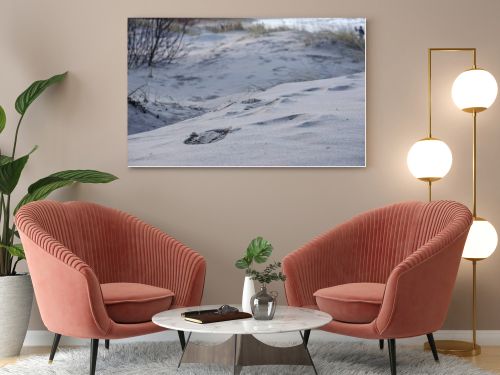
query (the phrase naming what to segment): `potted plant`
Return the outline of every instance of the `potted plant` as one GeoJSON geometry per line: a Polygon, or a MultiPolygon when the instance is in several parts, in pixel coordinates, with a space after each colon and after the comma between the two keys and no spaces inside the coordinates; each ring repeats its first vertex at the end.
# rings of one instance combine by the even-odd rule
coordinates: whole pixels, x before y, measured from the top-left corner
{"type": "MultiPolygon", "coordinates": [[[[253,262],[260,264],[265,263],[272,253],[273,247],[271,243],[261,237],[257,237],[252,240],[248,246],[244,257],[236,261],[235,266],[240,269],[245,269],[245,278],[242,296],[242,311],[254,314],[254,318],[257,315],[255,309],[255,298],[267,295],[267,290],[266,286],[272,281],[279,280],[285,281],[286,277],[281,271],[276,271],[281,268],[281,262],[275,262],[269,265],[261,272],[252,268],[253,262]],[[255,295],[254,279],[261,283],[261,291],[255,295]]],[[[274,314],[274,308],[272,313],[270,320],[274,314]]]]}
{"type": "Polygon", "coordinates": [[[250,299],[255,293],[255,289],[251,274],[251,267],[254,261],[257,263],[265,263],[272,252],[273,248],[270,242],[261,237],[257,237],[250,242],[246,250],[245,256],[235,262],[235,266],[239,269],[245,269],[245,277],[242,296],[242,310],[245,312],[251,313],[250,299]]]}
{"type": "MultiPolygon", "coordinates": [[[[53,191],[77,182],[88,183],[107,183],[117,179],[113,175],[93,170],[69,170],[57,172],[39,180],[29,186],[28,191],[16,205],[11,201],[12,195],[19,181],[23,171],[31,155],[37,148],[36,146],[28,153],[19,157],[16,155],[19,132],[24,118],[29,107],[47,88],[64,80],[68,73],[63,73],[44,80],[36,81],[20,94],[15,103],[15,108],[19,115],[11,153],[0,153],[0,285],[0,358],[18,355],[21,349],[27,331],[33,299],[33,290],[29,274],[19,274],[16,270],[18,263],[25,258],[23,248],[19,241],[19,236],[14,223],[13,216],[21,206],[30,202],[44,199],[53,191]]],[[[6,128],[6,113],[0,105],[0,133],[6,128]]]]}

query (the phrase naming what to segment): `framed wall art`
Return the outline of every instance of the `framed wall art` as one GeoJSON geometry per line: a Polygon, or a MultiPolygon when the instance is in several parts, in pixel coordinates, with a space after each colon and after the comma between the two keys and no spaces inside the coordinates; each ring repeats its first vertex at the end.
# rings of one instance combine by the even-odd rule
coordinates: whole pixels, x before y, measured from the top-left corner
{"type": "Polygon", "coordinates": [[[128,18],[128,165],[135,167],[365,167],[365,84],[365,58],[366,20],[362,18],[229,19],[162,18],[128,18]]]}

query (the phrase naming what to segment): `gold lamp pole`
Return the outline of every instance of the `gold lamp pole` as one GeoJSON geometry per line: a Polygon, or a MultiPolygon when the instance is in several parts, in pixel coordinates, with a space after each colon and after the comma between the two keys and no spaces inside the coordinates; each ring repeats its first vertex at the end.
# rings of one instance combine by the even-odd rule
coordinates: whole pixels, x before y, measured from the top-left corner
{"type": "MultiPolygon", "coordinates": [[[[466,345],[462,342],[462,350],[463,354],[460,356],[473,356],[481,354],[481,348],[477,343],[477,333],[476,335],[477,327],[477,262],[486,258],[464,257],[464,259],[471,261],[473,269],[472,280],[473,281],[472,290],[472,347],[470,347],[470,343],[465,343],[466,345]]],[[[485,220],[477,216],[477,109],[472,109],[473,123],[473,139],[472,152],[473,156],[472,160],[472,174],[473,208],[472,212],[474,220],[485,220]]],[[[473,69],[476,69],[476,54],[474,54],[474,62],[473,69]]]]}
{"type": "MultiPolygon", "coordinates": [[[[453,84],[452,93],[453,100],[460,109],[471,114],[473,119],[472,174],[473,196],[473,222],[464,249],[463,258],[472,261],[473,270],[472,301],[472,343],[454,340],[436,340],[436,346],[439,353],[461,356],[474,356],[481,353],[481,349],[476,340],[477,320],[477,291],[476,282],[477,274],[476,269],[477,261],[487,258],[495,250],[498,239],[494,227],[486,220],[477,216],[477,113],[485,110],[494,102],[497,92],[497,85],[493,76],[485,70],[477,68],[476,64],[477,52],[475,48],[431,48],[428,53],[429,59],[429,90],[428,94],[429,120],[429,132],[432,124],[431,109],[431,60],[433,51],[450,52],[472,52],[473,62],[472,68],[459,75],[453,84]]],[[[423,346],[426,350],[430,349],[428,342],[423,346]]],[[[429,201],[432,196],[429,192],[429,201]]],[[[431,187],[431,182],[429,182],[429,190],[431,187]]]]}
{"type": "Polygon", "coordinates": [[[415,178],[427,183],[428,189],[428,200],[432,201],[432,183],[441,179],[448,173],[451,168],[452,162],[452,153],[446,143],[433,136],[432,129],[432,52],[438,49],[428,49],[428,133],[427,137],[420,140],[413,144],[408,153],[407,161],[408,167],[415,178]]]}
{"type": "Polygon", "coordinates": [[[473,270],[473,281],[472,292],[473,296],[472,317],[472,337],[473,341],[471,345],[464,347],[465,353],[461,355],[473,356],[481,353],[481,349],[476,340],[477,320],[477,288],[476,284],[477,274],[477,262],[487,258],[495,251],[498,241],[498,237],[494,226],[486,220],[477,215],[477,113],[484,111],[492,105],[496,98],[498,90],[497,84],[495,78],[488,72],[477,67],[476,60],[476,52],[474,49],[472,68],[460,74],[453,84],[452,93],[453,100],[458,107],[463,111],[472,114],[473,121],[472,170],[472,186],[473,196],[472,203],[473,223],[469,232],[462,257],[472,262],[473,270]]]}

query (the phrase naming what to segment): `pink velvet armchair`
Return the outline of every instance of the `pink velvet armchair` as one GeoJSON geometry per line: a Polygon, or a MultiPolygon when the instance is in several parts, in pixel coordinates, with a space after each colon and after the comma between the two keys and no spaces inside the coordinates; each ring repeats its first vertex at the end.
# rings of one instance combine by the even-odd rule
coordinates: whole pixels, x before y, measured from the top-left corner
{"type": "MultiPolygon", "coordinates": [[[[43,322],[55,335],[49,361],[53,360],[61,335],[91,339],[90,375],[94,375],[99,339],[105,339],[105,348],[109,349],[109,340],[147,334],[164,330],[151,321],[152,315],[170,308],[199,305],[202,299],[206,266],[204,258],[200,255],[159,230],[123,212],[95,204],[83,202],[72,202],[38,201],[23,206],[16,215],[16,223],[24,247],[37,301],[43,322]]],[[[184,332],[179,332],[180,343],[184,346],[184,332]]]]}
{"type": "MultiPolygon", "coordinates": [[[[367,339],[378,339],[383,350],[383,340],[388,339],[391,374],[396,375],[396,358],[395,339],[427,335],[436,362],[438,358],[432,333],[439,329],[445,320],[463,249],[472,219],[470,211],[464,205],[450,201],[436,201],[431,203],[409,202],[396,204],[364,213],[316,238],[301,248],[285,257],[283,261],[284,272],[287,276],[285,287],[288,304],[292,306],[315,308],[330,313],[334,320],[321,329],[330,332],[367,339]]],[[[306,343],[310,332],[306,332],[306,343]]]]}

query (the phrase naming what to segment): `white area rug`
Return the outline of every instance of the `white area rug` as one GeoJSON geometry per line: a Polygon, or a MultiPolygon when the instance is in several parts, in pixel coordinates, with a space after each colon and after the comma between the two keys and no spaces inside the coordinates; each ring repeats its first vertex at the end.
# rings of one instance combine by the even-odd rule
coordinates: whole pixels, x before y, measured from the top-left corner
{"type": "MultiPolygon", "coordinates": [[[[172,374],[180,375],[197,374],[231,374],[230,368],[201,365],[183,365],[177,370],[178,359],[181,353],[179,344],[172,342],[125,344],[115,344],[111,343],[109,352],[100,345],[96,375],[116,375],[129,374],[133,375],[172,374]]],[[[390,375],[387,347],[381,352],[376,345],[370,345],[359,343],[316,342],[309,345],[310,351],[319,374],[353,375],[376,374],[390,375]]],[[[62,349],[57,353],[53,365],[48,365],[48,355],[30,357],[0,369],[0,374],[31,375],[86,375],[89,370],[89,347],[71,349],[62,349]]],[[[442,356],[440,363],[435,363],[430,352],[399,346],[397,350],[398,362],[398,375],[431,375],[484,375],[493,373],[476,368],[469,363],[456,357],[442,356]]],[[[257,367],[244,367],[241,374],[314,374],[310,367],[291,366],[259,366],[257,367]]]]}

